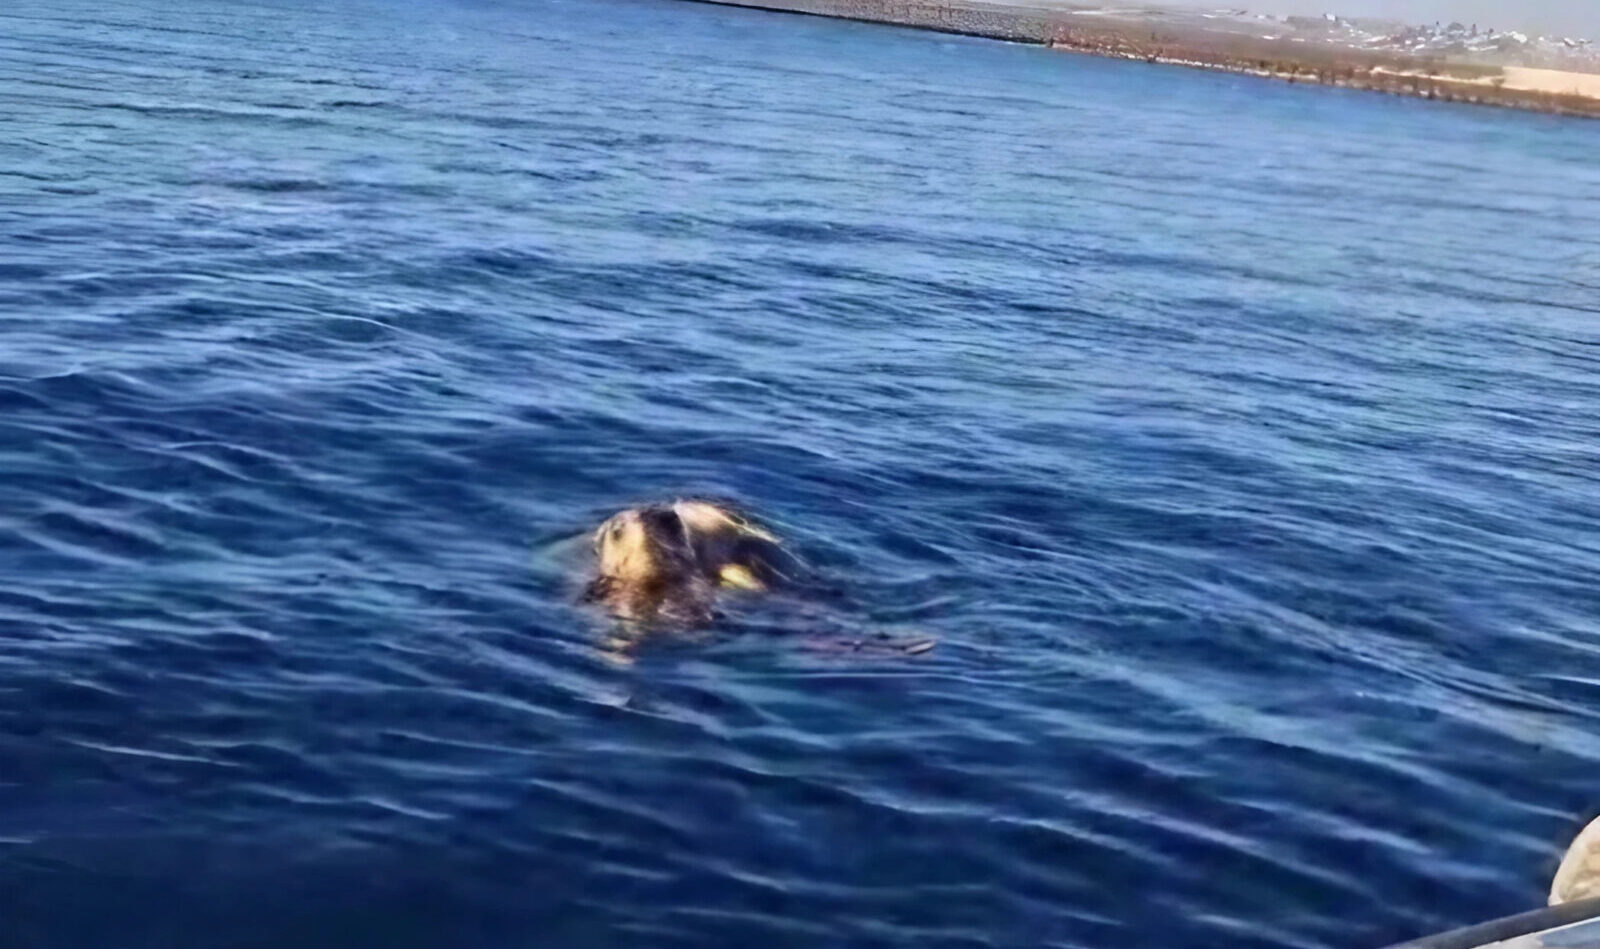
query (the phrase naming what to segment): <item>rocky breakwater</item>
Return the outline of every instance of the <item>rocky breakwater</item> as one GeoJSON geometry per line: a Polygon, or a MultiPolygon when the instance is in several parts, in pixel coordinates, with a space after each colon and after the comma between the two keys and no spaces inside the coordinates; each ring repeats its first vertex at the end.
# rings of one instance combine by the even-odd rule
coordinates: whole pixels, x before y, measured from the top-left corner
{"type": "Polygon", "coordinates": [[[701,0],[707,2],[784,12],[825,16],[896,25],[1017,42],[1048,44],[1063,26],[1061,11],[998,3],[945,2],[895,2],[891,0],[701,0]]]}
{"type": "Polygon", "coordinates": [[[1348,46],[1253,34],[1237,25],[1166,11],[1130,11],[1124,15],[1088,14],[1072,8],[974,0],[698,0],[723,5],[858,20],[1039,45],[1095,55],[1233,72],[1284,81],[1323,84],[1438,100],[1510,107],[1600,118],[1600,96],[1589,94],[1583,75],[1537,70],[1517,70],[1390,50],[1353,49],[1348,46]]]}

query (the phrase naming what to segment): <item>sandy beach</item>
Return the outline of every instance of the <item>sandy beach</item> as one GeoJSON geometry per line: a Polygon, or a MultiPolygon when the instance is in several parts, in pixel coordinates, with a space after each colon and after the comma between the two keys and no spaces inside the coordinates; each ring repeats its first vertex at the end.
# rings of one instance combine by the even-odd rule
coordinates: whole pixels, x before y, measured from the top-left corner
{"type": "Polygon", "coordinates": [[[1582,73],[1556,70],[1509,66],[1504,68],[1505,87],[1552,95],[1579,96],[1600,100],[1600,74],[1582,73]]]}

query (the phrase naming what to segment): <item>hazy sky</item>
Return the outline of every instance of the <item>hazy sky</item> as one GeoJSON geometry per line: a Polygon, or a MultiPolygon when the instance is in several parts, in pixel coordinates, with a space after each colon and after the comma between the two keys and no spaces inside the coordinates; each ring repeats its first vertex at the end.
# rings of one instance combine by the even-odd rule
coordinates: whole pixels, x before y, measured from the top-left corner
{"type": "Polygon", "coordinates": [[[1581,35],[1600,40],[1600,0],[1170,0],[1181,5],[1211,7],[1242,6],[1254,12],[1316,14],[1331,12],[1351,16],[1379,16],[1419,23],[1456,20],[1499,29],[1533,30],[1554,34],[1581,35]]]}

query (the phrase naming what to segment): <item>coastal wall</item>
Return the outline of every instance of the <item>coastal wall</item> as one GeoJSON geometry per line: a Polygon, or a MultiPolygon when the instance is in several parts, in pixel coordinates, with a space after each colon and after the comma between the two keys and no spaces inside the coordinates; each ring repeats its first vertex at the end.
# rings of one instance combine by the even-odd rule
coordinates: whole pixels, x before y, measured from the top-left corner
{"type": "Polygon", "coordinates": [[[1016,42],[1048,44],[1063,25],[1060,12],[1008,4],[957,2],[933,0],[698,0],[702,2],[782,12],[806,14],[889,24],[1016,42]]]}
{"type": "Polygon", "coordinates": [[[1233,72],[1284,81],[1323,84],[1438,100],[1500,106],[1600,118],[1600,76],[1554,71],[1453,63],[1441,58],[1359,50],[1310,42],[1304,43],[1197,25],[1192,21],[1139,16],[1075,15],[1072,11],[981,0],[697,0],[721,5],[857,20],[1040,45],[1095,55],[1233,72]]]}

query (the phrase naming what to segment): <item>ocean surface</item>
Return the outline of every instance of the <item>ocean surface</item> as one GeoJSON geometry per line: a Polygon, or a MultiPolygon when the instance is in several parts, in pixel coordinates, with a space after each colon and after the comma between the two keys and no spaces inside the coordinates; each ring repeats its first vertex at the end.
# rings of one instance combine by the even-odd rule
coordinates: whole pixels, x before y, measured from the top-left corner
{"type": "Polygon", "coordinates": [[[416,947],[1366,948],[1539,905],[1565,843],[1600,802],[1600,123],[1303,87],[886,28],[657,0],[11,1],[0,15],[0,938],[5,949],[406,949],[416,947]],[[736,501],[785,535],[811,579],[771,601],[734,601],[715,629],[609,648],[610,624],[576,602],[588,529],[627,503],[695,493],[736,501]],[[938,649],[915,657],[832,648],[880,633],[939,636],[938,649]]]}

